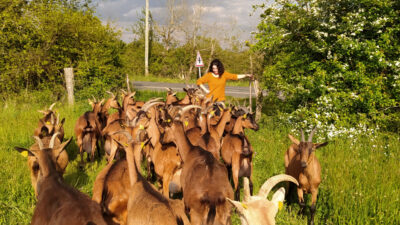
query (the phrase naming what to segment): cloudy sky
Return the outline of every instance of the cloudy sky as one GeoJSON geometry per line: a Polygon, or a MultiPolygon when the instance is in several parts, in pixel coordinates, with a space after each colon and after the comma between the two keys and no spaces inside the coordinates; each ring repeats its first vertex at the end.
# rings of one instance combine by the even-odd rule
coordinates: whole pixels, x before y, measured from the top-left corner
{"type": "MultiPolygon", "coordinates": [[[[248,40],[251,32],[256,30],[256,27],[260,20],[259,18],[260,10],[254,12],[252,6],[266,2],[266,0],[200,0],[196,1],[192,0],[185,0],[188,8],[192,10],[202,6],[202,12],[200,21],[201,27],[208,27],[209,36],[217,35],[218,31],[223,30],[225,33],[229,31],[239,35],[241,40],[248,40]],[[209,27],[217,27],[214,31],[209,27]]],[[[122,40],[129,42],[133,40],[133,35],[128,29],[137,22],[138,17],[145,6],[145,0],[93,0],[93,3],[97,5],[96,10],[98,15],[104,23],[110,22],[122,31],[122,40]]],[[[168,0],[149,0],[150,4],[150,10],[156,23],[162,24],[166,21],[168,17],[166,5],[168,0]]],[[[175,0],[176,3],[180,3],[183,0],[175,0]]],[[[176,4],[178,8],[182,6],[181,4],[176,4]]]]}

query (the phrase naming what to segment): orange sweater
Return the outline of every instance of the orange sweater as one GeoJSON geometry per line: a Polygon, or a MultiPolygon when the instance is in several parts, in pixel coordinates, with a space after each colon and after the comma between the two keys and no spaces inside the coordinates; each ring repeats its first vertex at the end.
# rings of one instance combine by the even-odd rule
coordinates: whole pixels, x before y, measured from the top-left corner
{"type": "Polygon", "coordinates": [[[225,71],[222,75],[222,76],[218,78],[214,77],[212,73],[210,72],[207,73],[203,76],[197,80],[196,84],[199,85],[204,83],[208,83],[210,92],[207,95],[207,97],[213,96],[213,100],[216,101],[224,101],[225,99],[225,91],[226,81],[229,80],[236,80],[238,79],[237,74],[232,74],[228,72],[225,71]]]}

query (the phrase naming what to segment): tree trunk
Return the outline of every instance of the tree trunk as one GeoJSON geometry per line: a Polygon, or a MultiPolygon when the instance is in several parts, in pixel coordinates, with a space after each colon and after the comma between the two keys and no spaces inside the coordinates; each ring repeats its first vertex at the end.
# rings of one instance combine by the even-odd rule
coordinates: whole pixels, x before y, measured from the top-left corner
{"type": "Polygon", "coordinates": [[[66,86],[68,98],[68,101],[69,105],[73,105],[74,103],[74,77],[73,68],[64,68],[65,79],[66,81],[66,86]]]}

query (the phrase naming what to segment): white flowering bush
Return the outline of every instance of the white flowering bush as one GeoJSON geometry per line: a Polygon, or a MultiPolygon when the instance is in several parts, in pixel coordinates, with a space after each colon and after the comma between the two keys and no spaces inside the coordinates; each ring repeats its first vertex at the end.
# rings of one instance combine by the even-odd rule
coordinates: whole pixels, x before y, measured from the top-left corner
{"type": "Polygon", "coordinates": [[[382,130],[400,132],[400,38],[400,21],[395,9],[399,7],[399,1],[393,0],[371,0],[367,1],[355,0],[328,1],[318,0],[293,1],[287,0],[279,0],[270,5],[260,6],[264,11],[256,36],[258,41],[253,48],[264,53],[265,57],[265,65],[263,79],[264,88],[270,90],[270,93],[283,93],[285,101],[280,103],[275,95],[268,96],[265,102],[269,105],[274,105],[273,109],[290,122],[309,129],[315,125],[322,126],[328,136],[335,136],[369,132],[374,130],[378,127],[382,130]]]}

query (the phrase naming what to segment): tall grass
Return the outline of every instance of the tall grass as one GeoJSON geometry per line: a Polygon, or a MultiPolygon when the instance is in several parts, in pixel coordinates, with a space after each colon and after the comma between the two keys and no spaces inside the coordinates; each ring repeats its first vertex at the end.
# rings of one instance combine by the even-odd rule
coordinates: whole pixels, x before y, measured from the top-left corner
{"type": "MultiPolygon", "coordinates": [[[[400,190],[400,147],[399,136],[382,134],[372,137],[359,137],[359,139],[346,139],[328,140],[329,144],[325,147],[317,150],[317,155],[322,167],[322,182],[319,189],[315,222],[319,224],[400,224],[400,190]]],[[[0,162],[1,166],[0,175],[0,224],[29,224],[36,202],[30,182],[29,172],[25,158],[13,150],[13,146],[28,147],[35,142],[31,137],[41,115],[37,110],[43,109],[51,104],[54,99],[34,95],[27,98],[15,98],[4,101],[0,108],[0,162]]],[[[248,136],[256,152],[254,159],[254,172],[253,179],[256,194],[263,182],[273,175],[284,173],[284,152],[290,144],[287,134],[290,128],[274,122],[273,118],[267,118],[261,123],[259,132],[247,131],[248,136]]],[[[105,165],[105,160],[99,160],[91,164],[87,164],[84,170],[80,170],[78,166],[80,159],[77,155],[78,151],[74,138],[67,150],[71,160],[64,176],[66,182],[91,196],[93,182],[97,174],[105,165]]],[[[54,108],[66,119],[65,126],[65,138],[73,137],[73,128],[76,120],[82,113],[91,109],[86,101],[78,101],[73,108],[59,102],[54,108]]],[[[297,204],[290,204],[277,214],[277,224],[307,224],[307,217],[296,216],[299,208],[297,204]]],[[[140,100],[146,100],[154,96],[164,97],[165,93],[151,92],[138,92],[136,97],[140,100]]],[[[233,224],[240,224],[235,214],[233,224]]]]}

